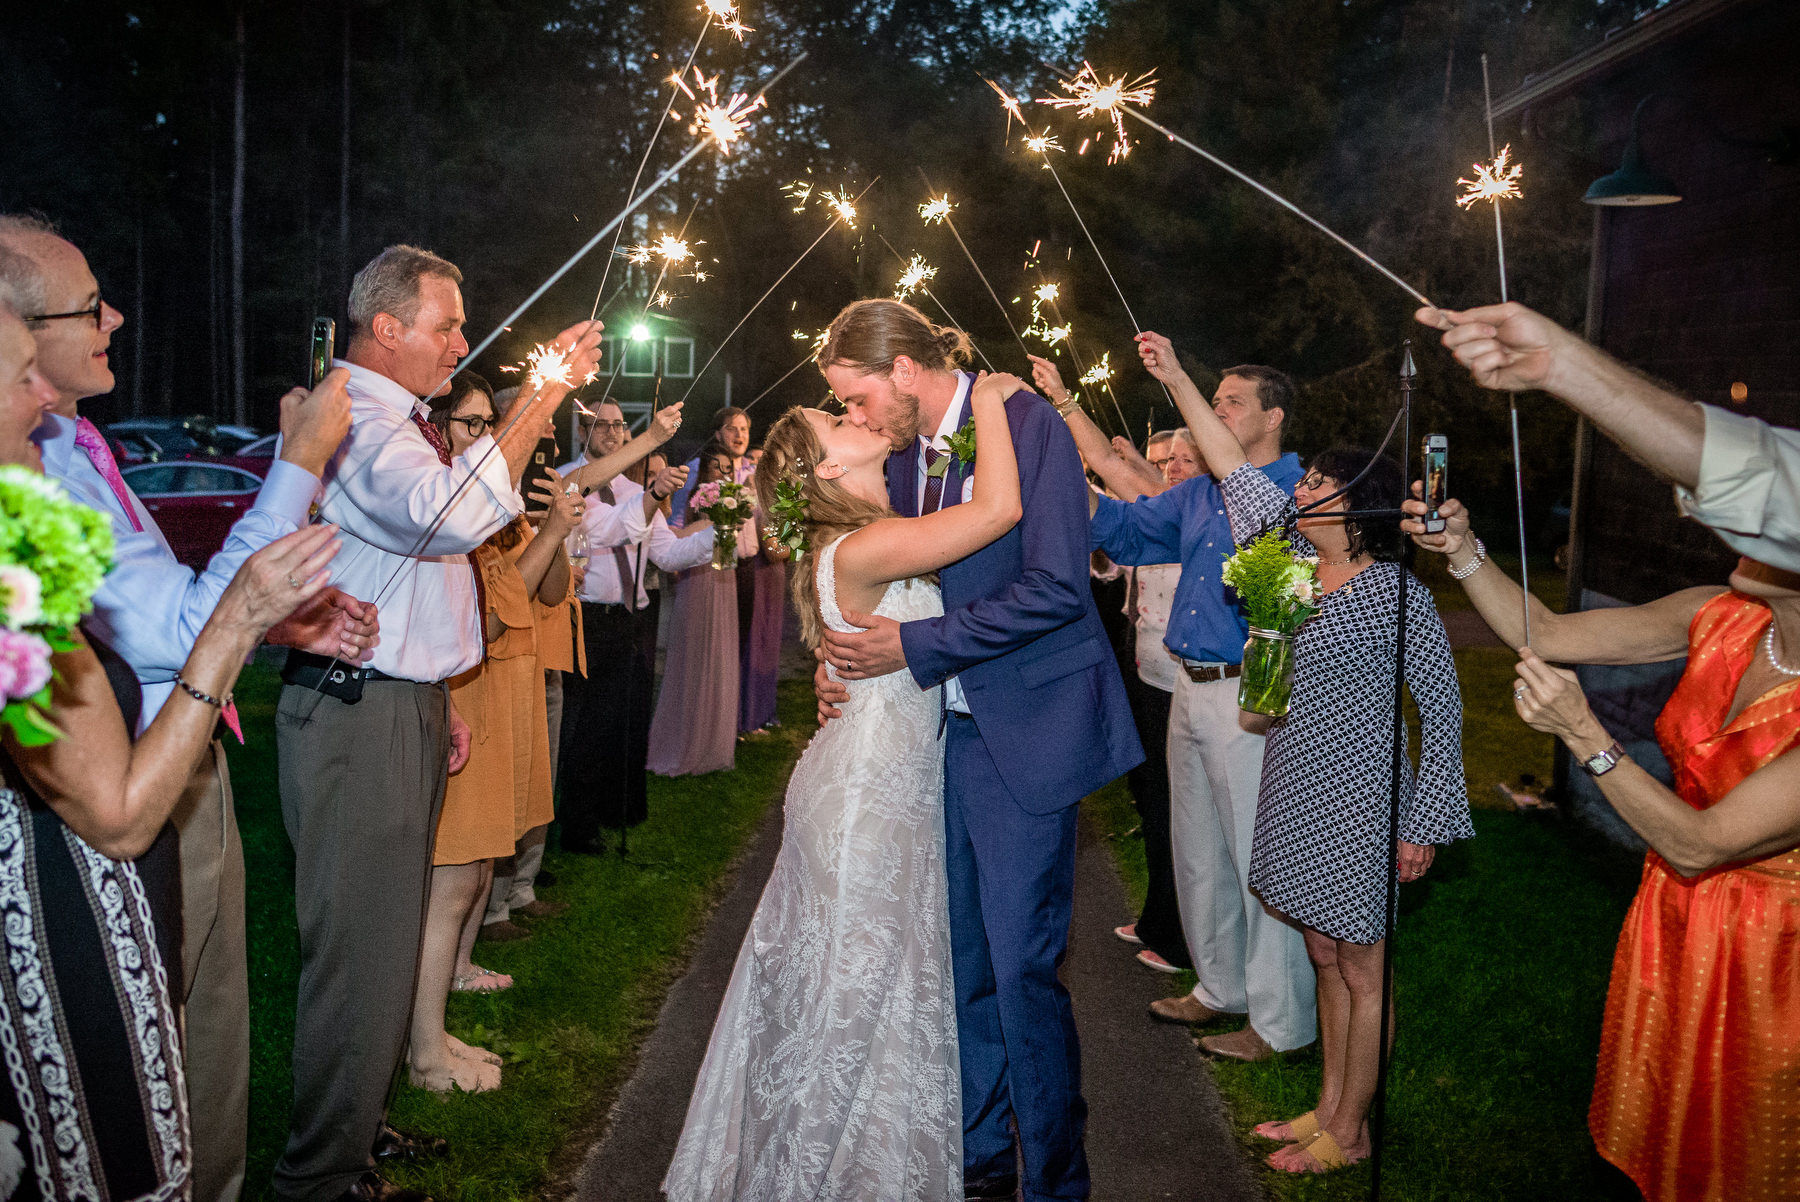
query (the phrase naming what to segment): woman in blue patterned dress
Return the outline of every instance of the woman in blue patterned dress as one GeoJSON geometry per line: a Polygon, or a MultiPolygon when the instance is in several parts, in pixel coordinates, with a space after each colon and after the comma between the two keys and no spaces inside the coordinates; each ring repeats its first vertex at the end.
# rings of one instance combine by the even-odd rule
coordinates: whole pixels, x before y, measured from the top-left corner
{"type": "Polygon", "coordinates": [[[1393,507],[1403,494],[1402,470],[1391,460],[1364,450],[1331,449],[1316,456],[1291,498],[1248,464],[1240,445],[1181,370],[1166,337],[1144,333],[1139,351],[1153,374],[1170,386],[1224,498],[1236,541],[1242,544],[1268,529],[1286,527],[1297,554],[1316,557],[1322,608],[1296,634],[1294,686],[1289,714],[1270,723],[1259,792],[1248,883],[1268,906],[1301,926],[1316,973],[1324,1084],[1317,1107],[1291,1121],[1261,1124],[1257,1134],[1285,1142],[1268,1160],[1284,1172],[1321,1172],[1363,1159],[1370,1150],[1366,1116],[1374,1098],[1381,1045],[1380,996],[1389,881],[1417,881],[1431,864],[1435,845],[1473,836],[1461,760],[1461,704],[1453,657],[1429,591],[1400,565],[1403,543],[1397,522],[1346,519],[1342,511],[1393,507]],[[1403,579],[1406,603],[1405,682],[1421,714],[1422,744],[1419,772],[1394,748],[1395,660],[1403,579]],[[1394,772],[1401,774],[1398,845],[1388,843],[1394,772]],[[1344,494],[1302,517],[1299,511],[1342,490],[1344,494]]]}

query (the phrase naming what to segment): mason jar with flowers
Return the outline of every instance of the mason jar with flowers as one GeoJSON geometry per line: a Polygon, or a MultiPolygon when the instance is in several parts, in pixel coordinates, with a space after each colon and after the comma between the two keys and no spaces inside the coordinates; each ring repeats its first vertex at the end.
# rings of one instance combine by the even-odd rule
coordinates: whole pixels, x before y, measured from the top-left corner
{"type": "Polygon", "coordinates": [[[708,481],[695,487],[690,504],[690,510],[701,514],[713,522],[715,535],[711,567],[717,570],[733,570],[738,564],[738,532],[753,510],[747,485],[732,481],[708,481]]]}
{"type": "Polygon", "coordinates": [[[1249,619],[1248,639],[1244,648],[1239,690],[1239,707],[1253,713],[1277,717],[1288,714],[1294,679],[1294,638],[1301,625],[1319,611],[1323,600],[1316,572],[1317,558],[1296,555],[1290,542],[1278,532],[1268,532],[1240,547],[1223,565],[1222,580],[1236,591],[1249,619]]]}

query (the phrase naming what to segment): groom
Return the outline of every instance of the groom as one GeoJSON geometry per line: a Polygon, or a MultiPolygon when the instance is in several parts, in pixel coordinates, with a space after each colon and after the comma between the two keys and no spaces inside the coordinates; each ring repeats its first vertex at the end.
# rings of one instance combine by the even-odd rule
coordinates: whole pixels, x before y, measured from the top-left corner
{"type": "MultiPolygon", "coordinates": [[[[972,1198],[1013,1198],[1022,1161],[1026,1200],[1088,1198],[1078,1042],[1068,993],[1058,978],[1070,921],[1078,801],[1144,759],[1122,683],[1088,585],[1087,485],[1072,437],[1047,401],[1021,390],[1006,403],[1021,478],[1023,518],[1008,534],[939,573],[945,616],[909,623],[845,612],[863,634],[826,633],[826,655],[847,680],[908,670],[923,689],[942,686],[946,731],[945,802],[950,913],[963,1094],[965,1194],[972,1198]]],[[[922,515],[967,499],[973,468],[949,451],[949,436],[964,427],[973,375],[957,370],[971,355],[966,334],[934,326],[910,305],[884,298],[853,302],[833,320],[817,361],[851,422],[887,436],[894,450],[886,465],[890,504],[902,516],[922,515]]],[[[844,697],[821,680],[822,703],[844,697]]]]}

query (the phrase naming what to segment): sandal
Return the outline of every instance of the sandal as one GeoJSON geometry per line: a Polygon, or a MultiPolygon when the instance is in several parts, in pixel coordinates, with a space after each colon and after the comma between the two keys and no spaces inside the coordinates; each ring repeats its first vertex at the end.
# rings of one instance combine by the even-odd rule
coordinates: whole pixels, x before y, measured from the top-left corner
{"type": "Polygon", "coordinates": [[[460,992],[475,992],[490,993],[502,991],[511,987],[514,983],[513,978],[476,965],[475,972],[465,975],[454,975],[452,979],[452,990],[460,992]]]}
{"type": "Polygon", "coordinates": [[[1275,1164],[1270,1160],[1271,1166],[1283,1172],[1296,1173],[1323,1173],[1346,1167],[1354,1162],[1347,1157],[1335,1139],[1329,1132],[1321,1131],[1301,1148],[1301,1155],[1310,1159],[1313,1163],[1291,1168],[1275,1164]]]}
{"type": "Polygon", "coordinates": [[[1315,1111],[1310,1111],[1285,1122],[1290,1132],[1284,1136],[1273,1133],[1272,1128],[1284,1125],[1281,1121],[1272,1121],[1259,1124],[1253,1129],[1253,1133],[1261,1138],[1285,1143],[1290,1142],[1308,1143],[1320,1130],[1315,1111]]]}

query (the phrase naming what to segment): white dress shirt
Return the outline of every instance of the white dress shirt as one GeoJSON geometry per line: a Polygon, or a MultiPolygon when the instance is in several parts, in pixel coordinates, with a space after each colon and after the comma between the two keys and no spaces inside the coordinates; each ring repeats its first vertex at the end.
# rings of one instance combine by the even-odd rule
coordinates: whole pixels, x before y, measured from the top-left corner
{"type": "MultiPolygon", "coordinates": [[[[948,438],[963,425],[963,413],[971,390],[974,376],[958,372],[959,384],[934,436],[928,439],[922,433],[919,437],[920,452],[917,458],[917,497],[922,508],[924,502],[926,485],[928,479],[925,448],[930,445],[945,454],[950,454],[948,438]]],[[[950,711],[966,714],[970,712],[959,678],[952,676],[944,682],[944,703],[950,711]]],[[[963,483],[962,500],[967,501],[972,494],[973,480],[972,474],[963,483]]]]}
{"type": "Polygon", "coordinates": [[[1677,503],[1683,512],[1713,529],[1733,551],[1790,572],[1800,572],[1800,431],[1771,426],[1764,421],[1704,404],[1705,430],[1699,478],[1695,490],[1676,487],[1677,503]]]}
{"type": "Polygon", "coordinates": [[[483,435],[446,468],[411,416],[426,407],[400,384],[374,371],[338,360],[350,372],[351,430],[327,469],[321,518],[340,526],[342,546],[332,566],[332,584],[380,608],[381,638],[369,666],[393,677],[423,682],[441,681],[476,666],[484,649],[473,569],[466,555],[523,511],[523,502],[511,482],[508,465],[491,436],[483,435]],[[475,482],[456,493],[472,474],[475,482]]]}
{"type": "Polygon", "coordinates": [[[173,676],[185,663],[199,633],[243,562],[261,548],[304,525],[321,482],[307,471],[278,458],[273,461],[252,509],[233,525],[222,548],[199,575],[176,559],[153,518],[127,485],[127,496],[142,531],[136,529],[107,481],[75,442],[75,420],[48,414],[33,435],[42,453],[46,475],[61,482],[73,499],[110,517],[115,540],[114,563],[94,597],[94,609],[85,622],[130,665],[142,685],[141,734],[174,690],[173,676]]]}
{"type": "MultiPolygon", "coordinates": [[[[581,601],[604,604],[622,604],[626,595],[612,548],[624,547],[632,567],[636,585],[635,609],[643,609],[650,603],[644,582],[644,560],[664,571],[675,572],[709,563],[714,541],[712,529],[685,538],[675,534],[659,511],[647,523],[643,516],[642,487],[620,475],[610,482],[615,501],[609,506],[591,492],[587,494],[581,530],[587,535],[590,557],[579,595],[581,601]]],[[[565,475],[590,462],[585,454],[558,469],[565,475]]]]}

